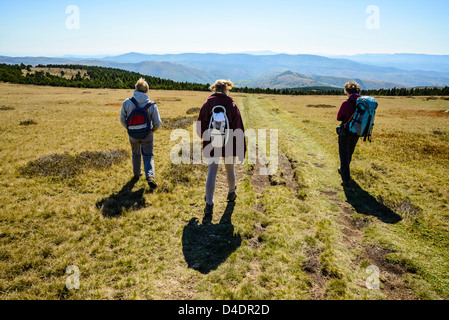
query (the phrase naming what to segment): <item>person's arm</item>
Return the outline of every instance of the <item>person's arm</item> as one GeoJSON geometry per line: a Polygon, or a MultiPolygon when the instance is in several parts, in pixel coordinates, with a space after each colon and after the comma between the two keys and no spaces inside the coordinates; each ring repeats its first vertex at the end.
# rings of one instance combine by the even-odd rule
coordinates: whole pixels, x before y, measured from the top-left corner
{"type": "Polygon", "coordinates": [[[153,107],[152,118],[153,126],[152,131],[154,132],[158,130],[161,127],[162,123],[158,109],[156,104],[155,103],[153,107]]]}
{"type": "Polygon", "coordinates": [[[208,124],[206,119],[208,118],[206,112],[207,107],[207,103],[204,103],[200,111],[197,121],[197,134],[201,139],[204,133],[207,129],[208,124]]]}
{"type": "Polygon", "coordinates": [[[239,110],[236,104],[234,102],[233,106],[233,110],[231,128],[234,130],[240,129],[243,131],[244,131],[244,127],[242,118],[239,110]]]}
{"type": "Polygon", "coordinates": [[[127,113],[126,106],[126,101],[127,101],[126,99],[123,103],[121,110],[120,117],[120,121],[122,125],[126,128],[127,127],[126,124],[127,113]]]}
{"type": "Polygon", "coordinates": [[[247,151],[247,146],[245,134],[244,124],[241,115],[240,111],[235,103],[236,102],[233,102],[232,113],[232,120],[231,127],[234,131],[234,134],[238,134],[237,133],[237,130],[241,130],[243,134],[243,153],[242,155],[238,154],[237,150],[241,150],[237,147],[237,144],[240,140],[237,139],[237,135],[234,138],[234,155],[238,157],[240,162],[242,163],[244,159],[245,155],[247,151]]]}
{"type": "Polygon", "coordinates": [[[338,112],[337,117],[337,121],[338,121],[344,122],[349,119],[350,115],[348,115],[349,107],[349,103],[348,101],[344,101],[341,106],[338,112]]]}

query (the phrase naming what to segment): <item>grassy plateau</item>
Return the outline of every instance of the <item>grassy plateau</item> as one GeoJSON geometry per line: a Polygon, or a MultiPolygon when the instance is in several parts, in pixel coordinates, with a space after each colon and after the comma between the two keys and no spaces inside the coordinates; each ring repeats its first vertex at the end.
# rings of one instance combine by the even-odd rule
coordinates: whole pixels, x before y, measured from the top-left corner
{"type": "Polygon", "coordinates": [[[131,152],[126,131],[118,122],[122,101],[132,95],[132,90],[58,88],[7,84],[0,83],[0,299],[387,299],[449,299],[449,112],[449,100],[439,97],[379,97],[372,143],[360,141],[355,151],[352,168],[355,187],[342,189],[337,171],[339,164],[336,128],[336,114],[344,96],[291,96],[230,93],[240,108],[246,129],[279,129],[279,169],[271,176],[258,175],[263,163],[237,165],[238,197],[235,204],[226,202],[227,190],[224,169],[219,167],[213,221],[203,221],[204,195],[207,166],[197,164],[171,164],[170,151],[180,141],[170,141],[174,129],[187,129],[192,136],[192,123],[209,92],[150,91],[151,100],[156,101],[163,121],[162,127],[155,135],[156,190],[152,193],[142,177],[138,182],[132,179],[131,152]],[[80,289],[67,289],[68,266],[78,266],[80,289]],[[378,268],[379,288],[369,289],[370,265],[378,268]]]}

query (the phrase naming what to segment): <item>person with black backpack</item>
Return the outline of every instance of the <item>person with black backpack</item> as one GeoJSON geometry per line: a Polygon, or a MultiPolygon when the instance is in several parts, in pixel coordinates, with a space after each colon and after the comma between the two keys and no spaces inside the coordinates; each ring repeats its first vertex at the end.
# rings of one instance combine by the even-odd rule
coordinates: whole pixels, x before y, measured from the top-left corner
{"type": "Polygon", "coordinates": [[[340,160],[340,166],[338,169],[342,179],[341,185],[345,187],[350,186],[351,182],[350,165],[354,151],[359,139],[359,135],[353,133],[348,130],[348,124],[352,118],[356,110],[357,101],[360,97],[361,87],[357,82],[349,82],[345,84],[344,89],[348,99],[343,102],[337,114],[337,120],[342,122],[342,123],[337,130],[340,160]]]}
{"type": "Polygon", "coordinates": [[[153,144],[154,140],[153,133],[159,129],[162,123],[156,103],[150,100],[149,93],[149,86],[147,82],[141,78],[136,83],[133,97],[126,99],[123,103],[120,116],[120,120],[122,124],[127,130],[132,151],[132,161],[134,177],[138,179],[142,174],[141,169],[142,157],[143,159],[145,177],[151,189],[158,188],[155,179],[155,168],[153,156],[153,144]]]}
{"type": "Polygon", "coordinates": [[[217,80],[209,89],[214,92],[203,105],[200,111],[197,122],[197,132],[203,141],[203,156],[208,166],[208,173],[206,181],[205,204],[204,213],[206,217],[211,217],[213,213],[215,184],[218,167],[220,160],[224,159],[228,185],[229,189],[227,199],[230,202],[234,202],[237,196],[236,191],[236,182],[234,165],[236,158],[241,163],[245,157],[246,149],[246,143],[244,135],[244,127],[241,115],[239,109],[233,99],[227,95],[228,91],[232,89],[233,85],[232,81],[222,80],[217,80]]]}

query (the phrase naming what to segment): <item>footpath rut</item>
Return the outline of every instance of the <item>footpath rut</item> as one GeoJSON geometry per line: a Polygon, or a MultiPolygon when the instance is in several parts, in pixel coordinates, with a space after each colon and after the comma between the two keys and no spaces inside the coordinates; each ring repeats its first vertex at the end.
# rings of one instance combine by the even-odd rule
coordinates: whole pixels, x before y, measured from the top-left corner
{"type": "MultiPolygon", "coordinates": [[[[334,280],[344,279],[350,283],[347,287],[358,288],[351,290],[357,292],[366,289],[366,280],[369,276],[361,266],[362,260],[380,268],[380,295],[387,299],[416,299],[412,291],[402,280],[405,271],[396,265],[389,264],[384,256],[389,253],[377,246],[370,245],[365,247],[363,244],[364,234],[363,228],[369,225],[370,219],[361,219],[352,205],[345,201],[345,196],[336,170],[338,165],[336,155],[330,155],[305,132],[294,123],[298,120],[280,112],[270,101],[252,96],[246,96],[240,107],[246,116],[246,127],[270,129],[279,129],[279,172],[275,175],[280,175],[281,183],[292,189],[297,198],[303,198],[310,209],[315,218],[315,223],[309,226],[309,230],[301,230],[316,238],[321,231],[319,227],[322,222],[330,222],[330,235],[323,238],[326,247],[305,246],[303,253],[306,259],[302,267],[309,276],[311,283],[309,294],[310,299],[326,299],[327,286],[334,280]],[[334,269],[324,265],[327,255],[333,255],[334,269]],[[253,115],[248,120],[248,113],[253,115]]],[[[279,182],[271,176],[259,176],[254,173],[258,170],[251,170],[251,182],[256,192],[261,196],[263,189],[279,182]]],[[[263,233],[264,228],[256,223],[257,234],[263,233]]],[[[250,242],[252,246],[257,246],[257,237],[250,242]]],[[[264,211],[259,206],[258,210],[264,211]]]]}

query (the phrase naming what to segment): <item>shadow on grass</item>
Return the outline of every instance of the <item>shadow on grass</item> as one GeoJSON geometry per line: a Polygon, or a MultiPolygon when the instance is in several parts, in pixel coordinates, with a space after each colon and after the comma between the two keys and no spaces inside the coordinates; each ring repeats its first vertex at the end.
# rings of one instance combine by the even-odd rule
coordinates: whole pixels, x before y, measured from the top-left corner
{"type": "Polygon", "coordinates": [[[242,240],[240,235],[235,235],[231,219],[235,206],[235,202],[229,202],[221,219],[218,224],[212,224],[211,218],[204,218],[201,225],[197,218],[192,218],[184,228],[182,239],[183,249],[184,256],[189,268],[195,269],[203,274],[207,274],[211,271],[217,269],[219,265],[225,261],[236,249],[240,247],[242,240]]]}
{"type": "Polygon", "coordinates": [[[143,188],[133,192],[132,190],[137,182],[138,182],[139,178],[134,177],[117,193],[113,194],[107,198],[101,200],[96,203],[96,207],[103,210],[102,211],[103,216],[108,217],[117,217],[121,215],[124,211],[131,210],[137,210],[142,208],[146,206],[145,199],[143,196],[145,189],[143,188]]]}
{"type": "Polygon", "coordinates": [[[361,188],[360,185],[353,181],[351,186],[343,188],[347,199],[347,202],[351,204],[358,213],[366,215],[375,216],[384,223],[393,224],[397,223],[402,220],[401,216],[377,200],[371,195],[366,191],[361,188]]]}

